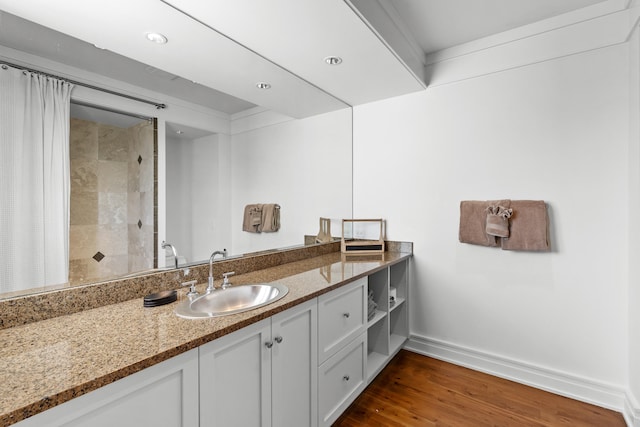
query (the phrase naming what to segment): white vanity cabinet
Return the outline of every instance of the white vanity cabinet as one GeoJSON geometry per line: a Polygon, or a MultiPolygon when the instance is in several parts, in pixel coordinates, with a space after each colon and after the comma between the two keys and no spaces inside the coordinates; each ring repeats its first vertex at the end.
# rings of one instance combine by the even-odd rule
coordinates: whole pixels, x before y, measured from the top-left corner
{"type": "Polygon", "coordinates": [[[366,300],[367,278],[363,278],[318,297],[319,359],[318,377],[319,393],[319,425],[324,426],[331,425],[364,389],[366,381],[366,300]]]}
{"type": "Polygon", "coordinates": [[[198,405],[198,349],[194,349],[133,374],[122,379],[26,419],[14,425],[21,427],[85,426],[98,427],[109,427],[113,426],[126,427],[152,426],[165,427],[195,427],[199,426],[198,405]]]}
{"type": "Polygon", "coordinates": [[[16,424],[21,427],[44,426],[168,426],[196,427],[235,426],[314,427],[331,425],[403,346],[408,337],[409,260],[405,259],[345,285],[165,361],[36,415],[16,424]],[[377,306],[375,315],[368,319],[368,293],[370,289],[377,306]],[[390,301],[393,291],[396,297],[390,301]]]}
{"type": "Polygon", "coordinates": [[[209,427],[216,426],[315,426],[317,422],[317,300],[313,299],[283,312],[208,343],[200,347],[200,425],[209,427]]]}
{"type": "Polygon", "coordinates": [[[319,325],[319,409],[319,426],[330,426],[386,365],[402,347],[408,338],[409,332],[408,322],[409,260],[403,260],[355,282],[318,297],[319,325]],[[369,319],[368,312],[368,294],[370,289],[373,293],[373,299],[377,306],[374,315],[369,319]],[[395,293],[394,299],[389,298],[395,293]]]}

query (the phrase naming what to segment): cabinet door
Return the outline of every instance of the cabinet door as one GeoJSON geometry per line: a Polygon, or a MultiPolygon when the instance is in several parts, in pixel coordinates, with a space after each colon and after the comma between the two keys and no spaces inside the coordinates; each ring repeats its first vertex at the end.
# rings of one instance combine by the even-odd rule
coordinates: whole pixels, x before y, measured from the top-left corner
{"type": "Polygon", "coordinates": [[[363,278],[318,297],[318,309],[319,357],[319,363],[322,363],[347,343],[366,330],[366,292],[367,278],[363,278]]]}
{"type": "Polygon", "coordinates": [[[16,426],[26,427],[61,426],[69,427],[76,426],[109,427],[113,426],[132,427],[143,426],[176,427],[198,427],[198,349],[189,351],[67,402],[20,422],[16,426]]]}
{"type": "Polygon", "coordinates": [[[272,418],[274,427],[281,427],[294,426],[300,427],[317,425],[317,300],[313,299],[272,317],[272,418]]]}
{"type": "Polygon", "coordinates": [[[209,427],[250,426],[271,426],[271,350],[266,347],[265,343],[271,343],[270,319],[266,319],[210,342],[200,347],[200,425],[209,427]]]}

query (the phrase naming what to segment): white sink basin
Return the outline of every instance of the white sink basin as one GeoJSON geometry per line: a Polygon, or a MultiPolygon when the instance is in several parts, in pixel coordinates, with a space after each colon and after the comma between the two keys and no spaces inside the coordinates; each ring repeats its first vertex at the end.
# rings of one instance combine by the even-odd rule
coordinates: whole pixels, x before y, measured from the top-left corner
{"type": "Polygon", "coordinates": [[[177,306],[175,311],[178,316],[191,319],[216,317],[243,312],[267,305],[280,299],[288,293],[288,288],[280,284],[255,284],[251,285],[232,286],[226,289],[220,289],[201,296],[191,301],[186,299],[177,306]]]}

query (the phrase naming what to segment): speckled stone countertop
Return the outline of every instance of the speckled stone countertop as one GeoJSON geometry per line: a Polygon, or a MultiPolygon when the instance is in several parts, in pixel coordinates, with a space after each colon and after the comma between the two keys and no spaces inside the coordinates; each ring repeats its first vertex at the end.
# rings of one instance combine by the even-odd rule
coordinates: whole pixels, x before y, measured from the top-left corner
{"type": "MultiPolygon", "coordinates": [[[[0,426],[7,426],[160,362],[263,319],[350,282],[408,258],[412,253],[387,251],[381,259],[348,261],[339,252],[335,252],[248,273],[233,277],[232,284],[238,285],[251,283],[276,282],[286,285],[290,291],[284,298],[264,307],[238,314],[209,319],[193,320],[180,318],[173,313],[177,303],[151,308],[144,308],[142,297],[0,330],[0,426]]],[[[179,299],[184,299],[186,290],[182,288],[179,299]]],[[[203,282],[197,288],[202,292],[205,286],[203,282]]]]}

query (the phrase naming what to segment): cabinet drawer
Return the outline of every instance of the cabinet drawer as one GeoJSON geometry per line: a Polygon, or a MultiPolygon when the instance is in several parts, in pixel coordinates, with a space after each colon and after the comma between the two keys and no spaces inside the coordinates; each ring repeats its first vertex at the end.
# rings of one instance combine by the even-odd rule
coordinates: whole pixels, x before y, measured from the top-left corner
{"type": "Polygon", "coordinates": [[[331,425],[364,389],[365,385],[366,371],[365,363],[366,353],[365,333],[363,333],[319,367],[318,383],[319,387],[319,426],[331,425]]]}
{"type": "Polygon", "coordinates": [[[363,332],[366,326],[366,312],[365,308],[367,279],[363,278],[341,288],[335,290],[318,298],[319,363],[322,363],[347,343],[363,332]]]}

